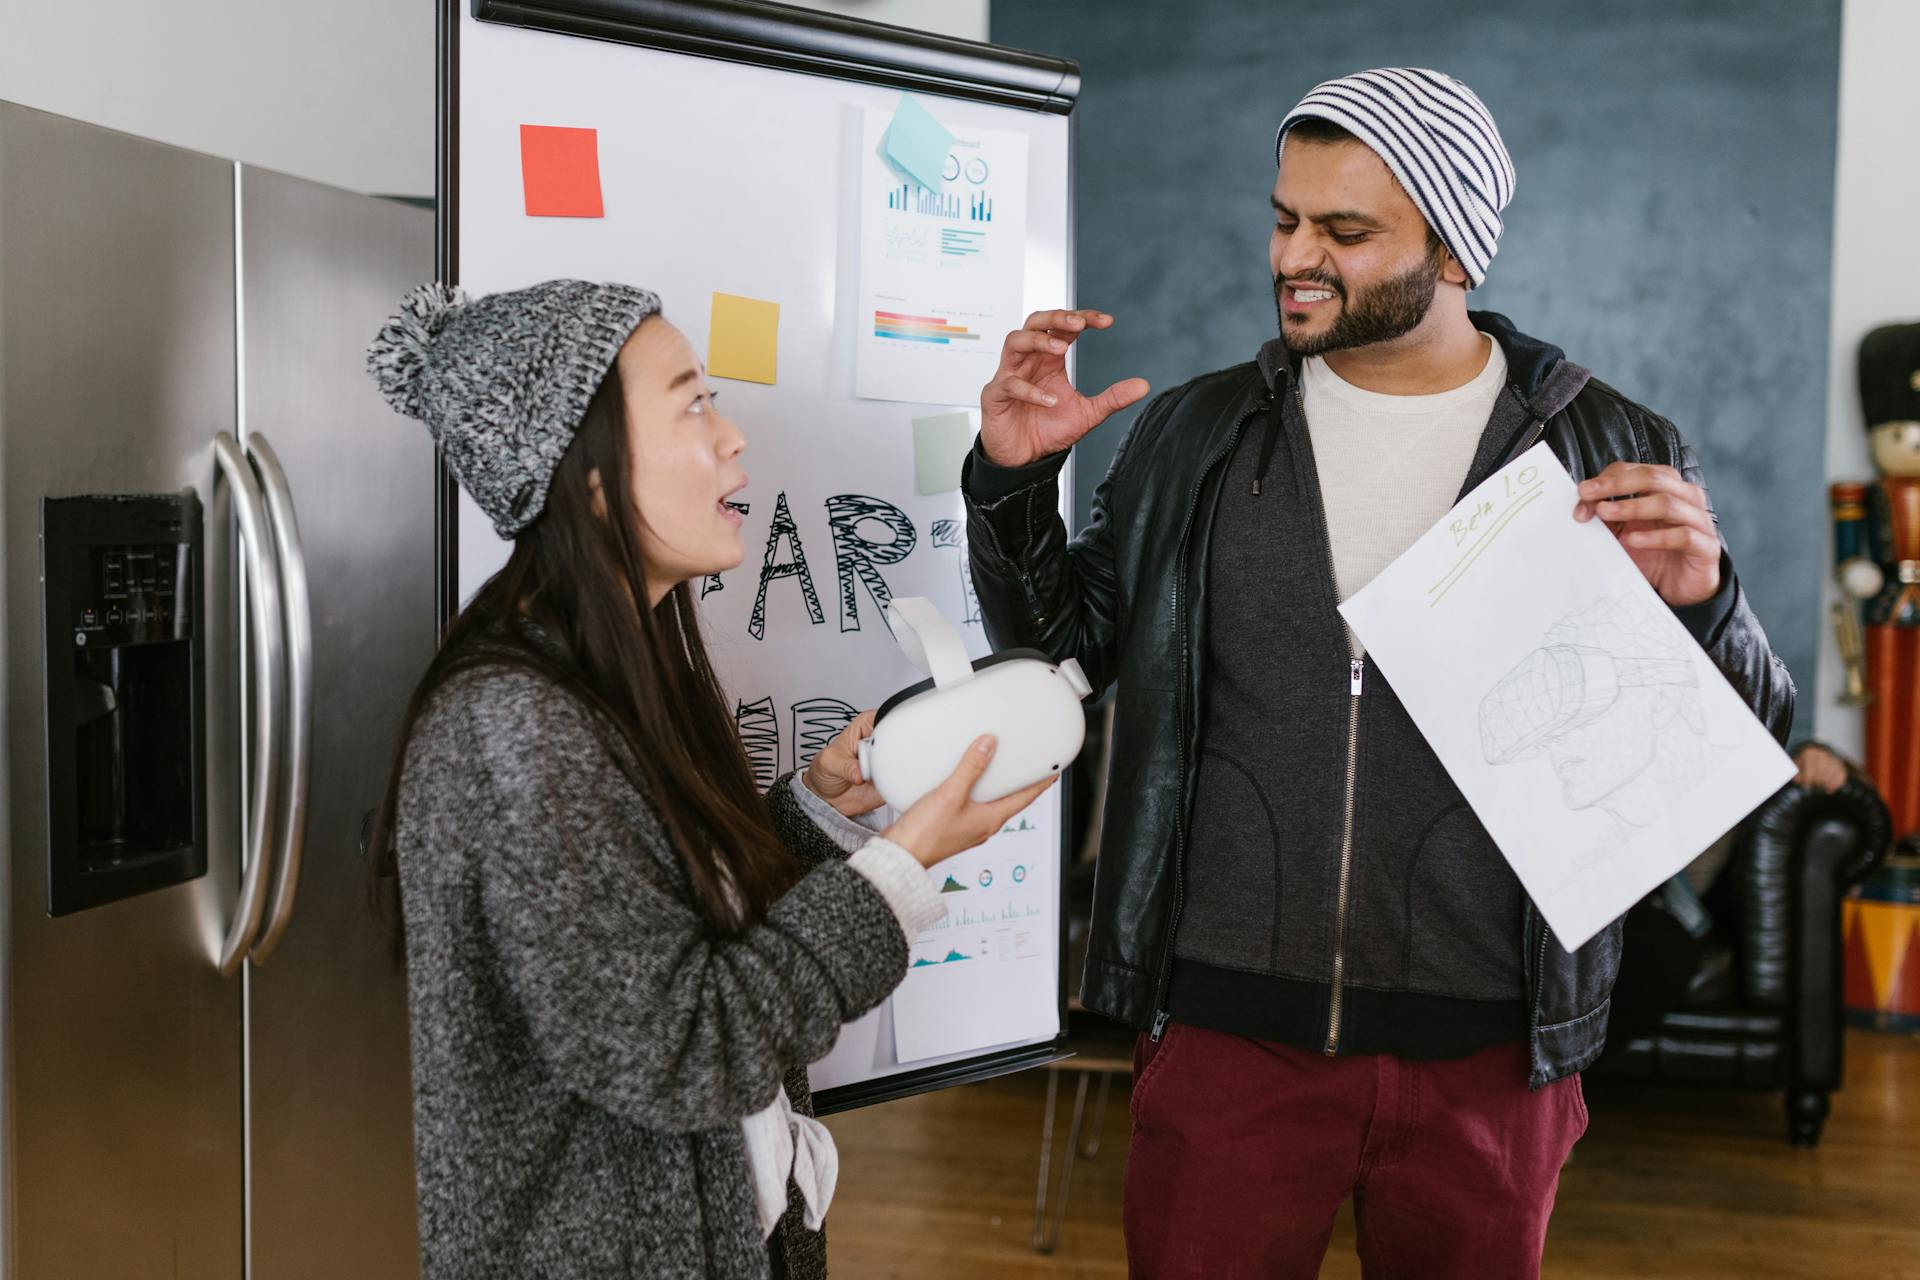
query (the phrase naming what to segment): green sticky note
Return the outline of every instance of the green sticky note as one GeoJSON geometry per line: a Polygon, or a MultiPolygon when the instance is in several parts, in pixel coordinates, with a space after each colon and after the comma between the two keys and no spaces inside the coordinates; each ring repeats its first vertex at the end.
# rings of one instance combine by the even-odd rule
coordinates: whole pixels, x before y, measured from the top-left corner
{"type": "Polygon", "coordinates": [[[776,382],[779,303],[715,292],[712,296],[707,370],[712,376],[769,384],[776,382]]]}
{"type": "Polygon", "coordinates": [[[975,435],[971,413],[964,411],[913,419],[916,490],[922,496],[959,489],[962,464],[972,447],[975,435]]]}
{"type": "Polygon", "coordinates": [[[954,141],[954,135],[945,128],[911,95],[903,94],[889,127],[883,144],[885,157],[929,190],[938,191],[944,186],[946,160],[954,141]]]}

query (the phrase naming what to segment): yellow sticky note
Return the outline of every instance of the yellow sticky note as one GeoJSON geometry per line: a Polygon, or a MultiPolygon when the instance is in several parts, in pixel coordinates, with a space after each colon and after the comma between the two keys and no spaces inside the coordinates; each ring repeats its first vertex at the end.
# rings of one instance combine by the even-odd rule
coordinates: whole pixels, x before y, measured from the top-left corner
{"type": "Polygon", "coordinates": [[[776,356],[779,303],[717,292],[712,295],[708,360],[708,373],[713,376],[769,384],[776,383],[776,356]]]}

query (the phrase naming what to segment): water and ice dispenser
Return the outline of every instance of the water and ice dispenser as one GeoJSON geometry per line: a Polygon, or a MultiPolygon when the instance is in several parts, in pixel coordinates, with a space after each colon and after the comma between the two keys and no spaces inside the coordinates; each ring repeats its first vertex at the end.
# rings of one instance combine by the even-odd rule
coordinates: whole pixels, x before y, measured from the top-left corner
{"type": "Polygon", "coordinates": [[[205,657],[202,588],[202,507],[196,495],[47,497],[42,503],[42,552],[48,794],[48,913],[56,917],[197,877],[206,871],[205,657]]]}

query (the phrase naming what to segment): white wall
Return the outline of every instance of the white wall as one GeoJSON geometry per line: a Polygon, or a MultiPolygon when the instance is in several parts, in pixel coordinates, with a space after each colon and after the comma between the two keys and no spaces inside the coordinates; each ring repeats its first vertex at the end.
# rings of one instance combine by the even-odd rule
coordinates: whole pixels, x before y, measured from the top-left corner
{"type": "MultiPolygon", "coordinates": [[[[1915,164],[1915,121],[1920,119],[1920,93],[1916,93],[1915,65],[1920,56],[1920,4],[1912,0],[1846,0],[1843,21],[1833,265],[1827,463],[1829,480],[1865,480],[1873,477],[1856,383],[1857,347],[1862,336],[1877,325],[1920,318],[1920,167],[1915,164]]],[[[1837,705],[1844,675],[1829,627],[1823,635],[1820,667],[1815,681],[1802,680],[1801,698],[1817,697],[1813,721],[1817,735],[1858,758],[1863,744],[1864,713],[1837,705]]],[[[1793,291],[1789,269],[1781,281],[1782,302],[1793,291]]],[[[1826,600],[1835,598],[1829,581],[1826,600]]]]}
{"type": "MultiPolygon", "coordinates": [[[[364,192],[431,197],[434,183],[435,4],[430,0],[86,0],[0,0],[0,98],[109,127],[364,192]]],[[[988,0],[818,0],[807,7],[979,40],[988,38],[988,0]]]]}
{"type": "Polygon", "coordinates": [[[185,147],[241,160],[360,191],[391,194],[432,195],[434,152],[434,4],[425,0],[0,0],[0,98],[185,147]]]}

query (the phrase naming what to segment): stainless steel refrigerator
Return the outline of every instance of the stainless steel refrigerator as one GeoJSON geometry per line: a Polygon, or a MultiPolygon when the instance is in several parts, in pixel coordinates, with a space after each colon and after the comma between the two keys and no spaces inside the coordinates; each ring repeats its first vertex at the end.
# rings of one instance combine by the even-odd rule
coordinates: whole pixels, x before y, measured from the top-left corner
{"type": "Polygon", "coordinates": [[[0,992],[4,1015],[0,1253],[6,1280],[380,1280],[417,1275],[404,982],[368,898],[361,826],[381,795],[400,712],[435,643],[435,460],[425,431],[389,412],[362,372],[362,350],[401,293],[433,274],[432,213],[0,103],[0,522],[6,545],[0,632],[6,722],[0,757],[6,874],[0,881],[0,992]]]}

